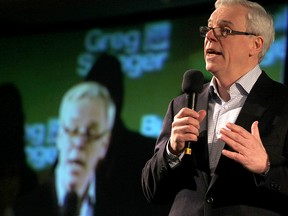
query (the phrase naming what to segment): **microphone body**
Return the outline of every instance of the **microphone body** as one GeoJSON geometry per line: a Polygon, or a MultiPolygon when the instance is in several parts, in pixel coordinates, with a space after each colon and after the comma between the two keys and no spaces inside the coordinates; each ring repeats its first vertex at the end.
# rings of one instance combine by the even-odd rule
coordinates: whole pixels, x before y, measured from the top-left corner
{"type": "MultiPolygon", "coordinates": [[[[200,71],[194,70],[189,70],[184,73],[182,85],[182,90],[186,95],[186,107],[195,110],[196,106],[196,104],[197,94],[201,92],[203,87],[204,80],[204,76],[203,75],[200,71]]],[[[185,154],[187,155],[191,155],[192,153],[192,141],[187,141],[186,143],[185,154]]]]}
{"type": "Polygon", "coordinates": [[[186,93],[186,107],[191,109],[195,109],[196,103],[197,94],[194,92],[190,93],[191,94],[187,93],[189,94],[186,93]]]}
{"type": "MultiPolygon", "coordinates": [[[[186,107],[191,109],[195,110],[196,101],[197,95],[195,92],[193,92],[189,94],[186,93],[186,107]]],[[[187,141],[186,143],[185,154],[190,155],[192,154],[192,141],[187,141]]]]}

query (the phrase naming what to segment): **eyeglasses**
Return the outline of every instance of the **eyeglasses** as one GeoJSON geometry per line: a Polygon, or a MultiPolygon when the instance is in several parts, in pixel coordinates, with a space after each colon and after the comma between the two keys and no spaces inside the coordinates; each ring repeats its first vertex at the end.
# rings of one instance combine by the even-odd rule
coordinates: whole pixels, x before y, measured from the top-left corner
{"type": "Polygon", "coordinates": [[[256,34],[248,32],[235,31],[227,27],[216,27],[214,28],[205,26],[201,26],[199,30],[200,30],[200,36],[202,37],[206,37],[207,33],[211,30],[212,30],[216,38],[222,37],[226,38],[229,35],[252,35],[256,36],[256,34]]]}
{"type": "Polygon", "coordinates": [[[104,132],[100,133],[94,129],[85,129],[87,130],[83,133],[80,132],[78,128],[74,129],[71,129],[63,125],[62,127],[64,131],[69,137],[69,138],[73,139],[79,137],[85,137],[87,140],[87,142],[90,142],[99,140],[107,134],[108,134],[109,130],[105,130],[104,132]]]}

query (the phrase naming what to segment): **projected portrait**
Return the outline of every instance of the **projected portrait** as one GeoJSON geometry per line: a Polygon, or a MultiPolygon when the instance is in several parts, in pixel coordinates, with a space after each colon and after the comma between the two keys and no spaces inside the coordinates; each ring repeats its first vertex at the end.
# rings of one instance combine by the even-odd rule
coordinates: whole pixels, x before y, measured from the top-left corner
{"type": "Polygon", "coordinates": [[[16,209],[18,215],[81,215],[90,216],[94,215],[99,192],[97,183],[96,170],[98,164],[105,157],[109,144],[111,132],[113,126],[115,115],[115,106],[106,88],[95,82],[83,82],[73,87],[66,92],[62,100],[59,111],[59,127],[56,144],[58,151],[58,158],[54,174],[50,182],[41,186],[37,191],[22,203],[18,204],[20,208],[16,209]]]}

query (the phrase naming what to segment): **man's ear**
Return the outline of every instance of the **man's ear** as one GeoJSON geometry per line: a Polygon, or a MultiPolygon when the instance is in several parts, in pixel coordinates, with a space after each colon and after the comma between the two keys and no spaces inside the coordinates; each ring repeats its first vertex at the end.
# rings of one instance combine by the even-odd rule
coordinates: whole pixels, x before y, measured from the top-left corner
{"type": "Polygon", "coordinates": [[[252,44],[250,51],[250,56],[257,55],[257,57],[263,48],[264,44],[264,40],[262,36],[251,36],[253,37],[252,44]]]}
{"type": "Polygon", "coordinates": [[[101,151],[99,154],[100,158],[103,158],[101,159],[105,158],[107,152],[109,147],[111,136],[111,134],[107,134],[109,135],[105,136],[102,144],[101,151]]]}

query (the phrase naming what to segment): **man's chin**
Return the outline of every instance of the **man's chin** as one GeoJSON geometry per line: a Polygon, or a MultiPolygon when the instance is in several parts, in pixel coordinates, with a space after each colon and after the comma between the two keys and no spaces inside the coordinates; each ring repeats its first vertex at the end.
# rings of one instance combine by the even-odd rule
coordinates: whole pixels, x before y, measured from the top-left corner
{"type": "Polygon", "coordinates": [[[68,185],[78,185],[81,181],[81,177],[83,177],[84,173],[83,174],[82,170],[76,169],[71,169],[67,172],[63,173],[65,180],[66,178],[66,183],[68,183],[68,185]]]}
{"type": "Polygon", "coordinates": [[[81,182],[79,178],[80,177],[71,176],[71,177],[69,176],[66,182],[67,184],[67,186],[68,190],[72,190],[76,191],[79,186],[80,184],[81,186],[81,182]]]}
{"type": "Polygon", "coordinates": [[[212,74],[216,73],[214,72],[216,71],[212,69],[214,68],[208,67],[206,65],[206,70],[212,74]]]}
{"type": "Polygon", "coordinates": [[[212,74],[215,74],[219,69],[219,67],[217,65],[209,63],[206,63],[206,70],[212,74]]]}

